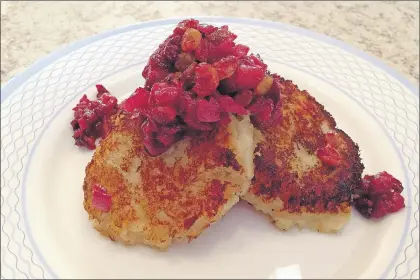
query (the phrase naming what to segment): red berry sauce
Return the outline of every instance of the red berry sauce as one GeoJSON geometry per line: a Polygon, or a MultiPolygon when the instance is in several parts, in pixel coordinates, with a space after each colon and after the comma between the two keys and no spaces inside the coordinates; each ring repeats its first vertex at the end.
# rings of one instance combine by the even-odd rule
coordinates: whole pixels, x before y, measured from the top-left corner
{"type": "MultiPolygon", "coordinates": [[[[280,76],[271,73],[258,55],[248,54],[250,48],[234,42],[237,36],[228,30],[227,26],[218,27],[202,24],[192,18],[180,22],[169,37],[163,42],[151,56],[142,73],[146,81],[144,88],[138,87],[132,95],[122,102],[119,109],[142,118],[141,130],[144,136],[144,147],[150,156],[157,156],[165,152],[175,143],[187,135],[198,137],[204,137],[220,124],[228,122],[228,113],[240,115],[250,115],[252,123],[258,128],[263,129],[279,123],[281,116],[280,94],[281,90],[280,76]]],[[[109,117],[118,110],[117,100],[102,85],[97,85],[97,100],[90,101],[85,94],[73,110],[75,119],[71,122],[76,145],[94,149],[96,139],[107,135],[110,129],[109,117]]],[[[404,199],[401,195],[403,188],[400,182],[388,173],[382,172],[374,176],[366,175],[354,192],[353,199],[356,208],[365,218],[380,218],[404,208],[404,199]]],[[[323,163],[333,168],[339,166],[342,159],[334,143],[334,134],[326,134],[326,145],[317,150],[316,154],[323,163]]],[[[110,210],[111,198],[101,186],[93,186],[93,202],[99,210],[106,212],[110,210]]]]}
{"type": "Polygon", "coordinates": [[[259,56],[248,55],[249,47],[234,43],[237,36],[228,30],[227,26],[218,27],[201,24],[196,20],[191,19],[180,22],[173,32],[158,48],[151,56],[141,75],[146,79],[144,90],[140,88],[121,105],[121,109],[130,112],[138,112],[146,118],[141,130],[145,133],[145,148],[151,156],[156,156],[164,152],[174,143],[187,134],[192,134],[196,136],[204,135],[215,128],[222,121],[226,121],[229,113],[240,115],[250,114],[254,125],[261,128],[266,127],[278,122],[280,114],[274,114],[280,107],[280,96],[279,76],[270,74],[259,56]]]}
{"type": "Polygon", "coordinates": [[[336,134],[332,132],[328,132],[330,133],[325,134],[325,145],[321,148],[316,151],[316,154],[323,164],[333,167],[338,167],[340,164],[342,160],[342,156],[341,155],[336,148],[338,145],[335,140],[335,136],[336,134]]]}
{"type": "Polygon", "coordinates": [[[373,218],[377,219],[382,218],[388,214],[396,212],[405,207],[404,199],[401,195],[403,188],[401,182],[388,173],[384,171],[373,176],[369,175],[365,175],[359,187],[355,189],[353,197],[355,208],[366,218],[373,218]]]}
{"type": "Polygon", "coordinates": [[[97,91],[97,100],[89,100],[86,95],[83,95],[78,104],[73,108],[74,114],[74,119],[70,122],[73,129],[73,137],[77,146],[83,146],[92,150],[96,148],[95,141],[99,138],[105,138],[110,130],[110,124],[109,120],[111,115],[117,111],[117,99],[109,93],[107,89],[101,85],[96,85],[97,91]]]}

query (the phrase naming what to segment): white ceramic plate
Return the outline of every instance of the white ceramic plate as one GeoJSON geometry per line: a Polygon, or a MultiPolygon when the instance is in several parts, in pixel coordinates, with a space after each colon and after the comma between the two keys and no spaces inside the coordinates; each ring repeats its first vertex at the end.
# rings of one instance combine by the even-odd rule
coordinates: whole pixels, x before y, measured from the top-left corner
{"type": "Polygon", "coordinates": [[[120,100],[143,83],[141,71],[151,53],[170,32],[180,19],[173,19],[142,23],[107,32],[70,45],[36,63],[3,87],[1,98],[1,278],[251,278],[419,278],[418,186],[419,182],[419,106],[418,89],[409,84],[406,80],[377,60],[334,39],[305,30],[283,24],[247,19],[207,17],[200,20],[217,25],[227,24],[238,36],[237,41],[249,45],[252,51],[260,54],[271,70],[291,79],[318,99],[336,119],[339,127],[346,131],[360,146],[367,174],[386,170],[400,179],[405,187],[406,208],[380,222],[368,222],[354,212],[350,222],[339,235],[324,235],[307,231],[280,232],[258,213],[243,203],[236,205],[221,222],[211,227],[201,237],[189,244],[177,244],[164,253],[141,246],[126,248],[99,235],[91,226],[82,205],[83,195],[81,186],[84,176],[84,169],[93,154],[73,146],[72,133],[69,123],[72,117],[72,109],[84,92],[93,95],[95,83],[104,83],[120,100]]]}

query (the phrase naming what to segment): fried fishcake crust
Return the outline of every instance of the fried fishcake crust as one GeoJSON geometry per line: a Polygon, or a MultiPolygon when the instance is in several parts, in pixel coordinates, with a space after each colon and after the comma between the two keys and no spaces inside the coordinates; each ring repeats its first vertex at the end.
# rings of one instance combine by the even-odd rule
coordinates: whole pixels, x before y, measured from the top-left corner
{"type": "Polygon", "coordinates": [[[199,236],[203,230],[221,218],[239,199],[248,190],[252,176],[252,152],[246,159],[244,149],[252,150],[252,126],[247,116],[240,120],[231,117],[231,123],[221,126],[205,140],[191,139],[187,138],[173,145],[168,151],[157,157],[150,157],[144,150],[139,120],[120,112],[114,119],[112,131],[98,146],[91,161],[86,168],[86,175],[83,186],[84,194],[84,206],[94,227],[102,234],[113,240],[117,240],[127,244],[137,244],[141,243],[165,250],[174,241],[191,240],[199,236]],[[110,211],[105,213],[92,206],[92,188],[93,184],[100,184],[112,198],[112,205],[110,211]]]}
{"type": "Polygon", "coordinates": [[[250,191],[242,198],[250,203],[257,209],[269,215],[273,220],[276,226],[283,230],[287,230],[296,225],[301,228],[305,227],[322,232],[337,232],[344,226],[350,217],[352,188],[360,182],[364,167],[360,159],[358,147],[346,133],[336,127],[336,123],[334,119],[308,92],[300,90],[290,81],[281,78],[282,95],[281,93],[282,115],[281,121],[277,125],[256,132],[256,146],[254,162],[255,166],[255,174],[250,191]],[[332,167],[325,164],[316,156],[316,151],[326,145],[327,133],[334,146],[341,156],[339,167],[332,167]]]}

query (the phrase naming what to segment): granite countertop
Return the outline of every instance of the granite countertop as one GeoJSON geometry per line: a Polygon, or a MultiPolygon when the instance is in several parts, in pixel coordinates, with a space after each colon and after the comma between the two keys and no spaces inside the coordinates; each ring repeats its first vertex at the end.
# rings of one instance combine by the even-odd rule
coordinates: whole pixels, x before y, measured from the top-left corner
{"type": "Polygon", "coordinates": [[[256,18],[287,23],[313,30],[341,40],[378,57],[387,64],[402,73],[414,84],[419,85],[419,1],[354,2],[350,1],[318,2],[198,2],[134,2],[128,1],[104,2],[53,2],[49,1],[19,2],[5,2],[1,1],[1,83],[4,83],[41,57],[70,42],[117,27],[148,20],[172,17],[203,15],[231,16],[256,18]]]}

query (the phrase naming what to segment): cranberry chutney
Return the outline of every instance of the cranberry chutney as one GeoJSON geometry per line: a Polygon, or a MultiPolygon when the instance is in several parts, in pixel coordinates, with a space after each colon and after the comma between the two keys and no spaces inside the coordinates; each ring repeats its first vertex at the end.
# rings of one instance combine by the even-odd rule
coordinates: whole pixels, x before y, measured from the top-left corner
{"type": "MultiPolygon", "coordinates": [[[[249,47],[234,42],[237,36],[229,31],[228,26],[217,27],[210,25],[200,24],[197,20],[189,19],[180,22],[173,32],[156,50],[151,56],[142,73],[146,81],[144,87],[137,88],[134,93],[119,105],[117,100],[103,85],[97,85],[97,100],[90,100],[84,95],[74,109],[74,119],[71,124],[76,145],[94,149],[96,139],[106,137],[111,128],[110,117],[118,111],[122,110],[141,120],[140,129],[144,136],[144,148],[150,156],[158,156],[166,151],[175,143],[185,137],[207,138],[214,129],[229,122],[229,114],[250,115],[253,125],[262,131],[266,128],[279,123],[281,119],[281,108],[280,95],[283,89],[280,76],[269,72],[266,65],[258,55],[248,54],[249,47]]],[[[381,172],[374,176],[366,175],[354,191],[352,199],[355,207],[365,218],[381,218],[390,213],[396,212],[405,207],[404,199],[401,195],[403,188],[400,182],[387,172],[381,172]]],[[[315,153],[322,163],[334,168],[340,165],[340,156],[333,145],[328,144],[315,153]]],[[[111,199],[98,186],[94,193],[97,197],[99,208],[103,210],[108,209],[111,199]]],[[[328,133],[325,138],[333,138],[328,133]]]]}

